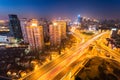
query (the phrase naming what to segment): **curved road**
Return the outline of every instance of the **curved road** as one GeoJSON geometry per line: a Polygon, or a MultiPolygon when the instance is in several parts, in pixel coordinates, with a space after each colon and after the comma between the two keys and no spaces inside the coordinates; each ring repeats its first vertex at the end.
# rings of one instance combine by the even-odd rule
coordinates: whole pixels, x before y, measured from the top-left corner
{"type": "Polygon", "coordinates": [[[56,60],[52,61],[41,68],[35,71],[30,75],[22,79],[23,80],[51,80],[52,79],[66,67],[73,63],[75,61],[81,56],[84,54],[82,53],[81,53],[84,49],[88,47],[88,45],[89,45],[95,40],[104,34],[106,33],[102,33],[94,37],[85,43],[81,46],[81,45],[75,49],[68,52],[68,55],[67,53],[63,55],[62,55],[58,58],[56,60]]]}

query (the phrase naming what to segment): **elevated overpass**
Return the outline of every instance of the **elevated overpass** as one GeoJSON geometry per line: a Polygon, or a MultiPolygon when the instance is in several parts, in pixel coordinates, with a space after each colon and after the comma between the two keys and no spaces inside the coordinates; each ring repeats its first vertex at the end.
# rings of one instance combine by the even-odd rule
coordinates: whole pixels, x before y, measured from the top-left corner
{"type": "Polygon", "coordinates": [[[120,62],[119,56],[120,58],[120,53],[116,52],[112,49],[108,47],[103,44],[100,44],[96,43],[91,51],[89,50],[85,52],[84,56],[79,57],[84,59],[82,59],[78,60],[77,64],[74,65],[74,64],[66,68],[70,69],[69,70],[69,71],[64,70],[56,76],[53,80],[75,80],[75,77],[78,73],[86,64],[89,60],[95,57],[101,57],[99,58],[114,60],[120,62]],[[106,53],[110,55],[108,56],[106,56],[106,53]],[[92,54],[87,54],[87,53],[91,53],[92,54]]]}
{"type": "MultiPolygon", "coordinates": [[[[81,56],[87,57],[85,56],[84,55],[84,51],[86,51],[89,45],[100,37],[106,33],[102,33],[100,34],[95,36],[91,39],[86,42],[82,45],[80,45],[76,48],[74,49],[76,50],[71,50],[67,53],[63,55],[62,55],[58,58],[56,60],[52,61],[41,68],[26,76],[20,79],[23,80],[51,80],[53,79],[60,73],[65,69],[67,70],[67,67],[71,65],[75,62],[77,61],[75,60],[77,60],[81,57],[83,57],[81,56]]],[[[86,63],[86,60],[88,59],[84,60],[83,59],[83,63],[86,63]]],[[[59,80],[58,78],[57,80],[59,80]]]]}

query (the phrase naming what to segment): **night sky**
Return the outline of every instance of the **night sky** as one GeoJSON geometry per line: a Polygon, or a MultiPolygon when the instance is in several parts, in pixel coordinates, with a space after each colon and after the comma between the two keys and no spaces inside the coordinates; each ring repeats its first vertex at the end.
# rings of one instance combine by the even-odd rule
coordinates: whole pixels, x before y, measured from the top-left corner
{"type": "Polygon", "coordinates": [[[120,0],[0,0],[0,19],[6,19],[8,18],[8,14],[19,14],[17,15],[21,18],[25,17],[26,18],[32,18],[49,17],[64,17],[73,18],[79,14],[82,16],[90,17],[99,19],[112,18],[120,18],[120,0]]]}

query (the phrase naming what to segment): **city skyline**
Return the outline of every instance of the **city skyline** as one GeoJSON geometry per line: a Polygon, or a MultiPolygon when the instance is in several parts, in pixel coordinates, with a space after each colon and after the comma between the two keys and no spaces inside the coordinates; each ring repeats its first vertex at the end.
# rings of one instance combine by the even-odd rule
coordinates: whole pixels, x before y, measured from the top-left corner
{"type": "Polygon", "coordinates": [[[8,19],[8,14],[18,14],[20,18],[25,18],[23,17],[32,18],[48,17],[52,18],[61,17],[66,17],[74,19],[76,16],[76,15],[80,14],[82,16],[91,17],[89,18],[105,19],[105,18],[109,19],[113,18],[114,19],[120,18],[120,1],[118,0],[33,0],[14,0],[0,0],[0,18],[3,19],[8,19]]]}
{"type": "Polygon", "coordinates": [[[120,14],[120,0],[0,0],[0,67],[0,80],[87,80],[85,79],[92,80],[120,80],[120,14]]]}

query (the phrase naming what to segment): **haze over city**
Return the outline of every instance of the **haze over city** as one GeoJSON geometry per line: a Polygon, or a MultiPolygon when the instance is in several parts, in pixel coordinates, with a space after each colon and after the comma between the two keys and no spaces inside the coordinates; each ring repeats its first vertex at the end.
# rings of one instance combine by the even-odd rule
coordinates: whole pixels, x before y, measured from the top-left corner
{"type": "Polygon", "coordinates": [[[66,17],[71,18],[73,19],[77,14],[81,14],[79,15],[93,18],[102,19],[120,18],[120,0],[0,0],[0,18],[3,19],[7,19],[7,15],[10,14],[18,14],[20,18],[25,17],[33,18],[44,17],[51,17],[49,18],[58,17],[66,17]]]}
{"type": "Polygon", "coordinates": [[[120,0],[0,0],[0,80],[120,80],[120,0]]]}

